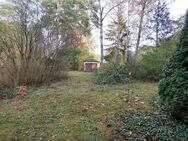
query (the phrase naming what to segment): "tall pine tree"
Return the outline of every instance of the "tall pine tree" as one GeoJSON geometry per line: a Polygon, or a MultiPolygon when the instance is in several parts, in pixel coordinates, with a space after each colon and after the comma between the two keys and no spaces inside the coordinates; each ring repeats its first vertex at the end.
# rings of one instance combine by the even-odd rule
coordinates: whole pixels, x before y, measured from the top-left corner
{"type": "Polygon", "coordinates": [[[156,44],[156,46],[158,46],[161,39],[163,39],[169,37],[170,33],[172,33],[173,26],[172,24],[172,20],[170,19],[170,15],[169,11],[167,7],[167,4],[165,2],[161,3],[160,0],[157,4],[156,8],[154,12],[153,18],[151,20],[151,25],[148,27],[155,33],[151,35],[153,36],[149,36],[149,39],[154,40],[156,44]]]}
{"type": "MultiPolygon", "coordinates": [[[[108,29],[106,33],[106,38],[110,43],[108,50],[110,55],[115,61],[120,61],[121,59],[124,64],[126,61],[126,53],[128,49],[129,45],[128,37],[127,39],[129,33],[128,30],[126,23],[126,19],[124,17],[123,13],[124,7],[121,5],[117,7],[117,12],[115,14],[115,19],[109,24],[108,25],[108,29]]],[[[106,55],[105,58],[106,60],[106,55]]]]}
{"type": "Polygon", "coordinates": [[[174,52],[172,56],[169,60],[165,65],[163,70],[164,76],[164,77],[159,83],[159,91],[160,101],[163,108],[169,113],[173,116],[184,121],[188,123],[188,11],[187,9],[186,18],[186,23],[184,28],[182,29],[179,41],[177,47],[176,51],[174,52]]]}

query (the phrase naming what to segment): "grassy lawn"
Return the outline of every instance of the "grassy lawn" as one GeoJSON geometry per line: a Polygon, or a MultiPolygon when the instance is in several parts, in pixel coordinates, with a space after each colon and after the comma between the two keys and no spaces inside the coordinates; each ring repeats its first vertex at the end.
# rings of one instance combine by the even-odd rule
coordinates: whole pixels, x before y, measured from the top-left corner
{"type": "Polygon", "coordinates": [[[157,112],[155,105],[156,100],[154,98],[157,92],[157,83],[133,82],[129,85],[125,85],[101,86],[93,85],[91,82],[91,74],[80,72],[70,72],[70,79],[61,81],[50,85],[28,90],[28,94],[24,97],[20,97],[18,96],[12,99],[6,100],[0,100],[0,140],[4,141],[9,140],[19,140],[17,141],[25,140],[32,141],[30,140],[59,141],[65,140],[74,141],[102,141],[111,140],[111,136],[113,131],[113,122],[116,115],[120,112],[125,110],[131,112],[152,113],[157,112]]]}

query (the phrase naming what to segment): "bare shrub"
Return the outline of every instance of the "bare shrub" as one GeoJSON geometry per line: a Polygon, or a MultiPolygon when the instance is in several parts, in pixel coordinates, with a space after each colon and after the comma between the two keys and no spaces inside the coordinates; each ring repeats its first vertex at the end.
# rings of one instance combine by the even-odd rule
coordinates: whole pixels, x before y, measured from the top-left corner
{"type": "Polygon", "coordinates": [[[57,53],[59,49],[48,45],[48,46],[43,42],[42,35],[40,35],[41,31],[41,28],[33,28],[31,32],[27,30],[23,29],[23,27],[19,25],[10,23],[7,25],[3,24],[4,29],[1,29],[1,33],[5,33],[0,38],[0,46],[1,50],[0,55],[0,65],[1,63],[0,72],[0,85],[14,87],[18,85],[25,85],[27,84],[36,85],[47,82],[64,77],[65,77],[66,73],[66,66],[65,64],[57,53]]]}

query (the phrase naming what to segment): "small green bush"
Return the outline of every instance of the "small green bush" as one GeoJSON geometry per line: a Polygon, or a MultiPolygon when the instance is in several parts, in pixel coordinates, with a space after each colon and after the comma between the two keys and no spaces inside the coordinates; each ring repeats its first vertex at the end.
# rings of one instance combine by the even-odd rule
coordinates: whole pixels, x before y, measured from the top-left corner
{"type": "Polygon", "coordinates": [[[142,80],[151,80],[156,81],[160,79],[162,74],[162,68],[163,64],[165,61],[164,57],[165,55],[164,51],[158,49],[157,51],[151,50],[153,51],[150,51],[143,55],[143,59],[140,61],[136,67],[136,78],[142,80]]]}
{"type": "Polygon", "coordinates": [[[93,73],[94,82],[97,84],[109,84],[122,83],[126,83],[128,82],[130,78],[129,77],[129,73],[125,65],[116,63],[117,62],[111,62],[107,63],[103,63],[100,68],[93,73]]]}
{"type": "Polygon", "coordinates": [[[9,98],[13,97],[14,93],[14,89],[13,88],[5,87],[0,87],[0,99],[3,98],[9,98]]]}
{"type": "Polygon", "coordinates": [[[175,117],[188,123],[188,10],[187,13],[186,18],[187,18],[186,22],[187,22],[181,33],[178,45],[176,50],[172,55],[170,59],[168,60],[164,66],[163,71],[164,75],[163,79],[159,82],[159,92],[161,107],[171,115],[175,117]]]}

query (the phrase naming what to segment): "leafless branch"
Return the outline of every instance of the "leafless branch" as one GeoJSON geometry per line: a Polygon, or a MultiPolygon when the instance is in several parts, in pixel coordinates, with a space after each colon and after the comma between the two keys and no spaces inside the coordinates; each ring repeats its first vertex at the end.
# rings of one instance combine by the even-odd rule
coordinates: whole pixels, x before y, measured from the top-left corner
{"type": "Polygon", "coordinates": [[[122,1],[116,5],[110,8],[103,17],[102,20],[103,21],[110,12],[117,7],[123,3],[127,1],[125,0],[122,1]]]}

